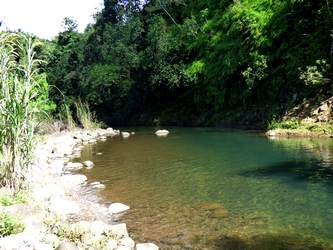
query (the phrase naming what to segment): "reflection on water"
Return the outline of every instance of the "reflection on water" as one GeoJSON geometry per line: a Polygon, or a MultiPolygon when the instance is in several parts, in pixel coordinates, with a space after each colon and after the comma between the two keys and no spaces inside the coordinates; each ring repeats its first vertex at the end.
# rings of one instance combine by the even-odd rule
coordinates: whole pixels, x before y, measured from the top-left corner
{"type": "Polygon", "coordinates": [[[120,217],[121,221],[126,223],[134,239],[139,242],[154,242],[162,249],[323,249],[333,249],[333,211],[332,160],[333,140],[317,139],[279,139],[272,140],[264,137],[260,137],[258,133],[210,128],[185,128],[173,127],[167,128],[171,133],[166,137],[157,137],[154,133],[157,128],[135,127],[125,129],[136,133],[126,139],[115,137],[86,147],[79,161],[92,160],[95,164],[94,168],[79,172],[87,175],[89,182],[98,181],[103,182],[108,188],[88,197],[102,203],[117,202],[128,204],[132,209],[120,217]]]}

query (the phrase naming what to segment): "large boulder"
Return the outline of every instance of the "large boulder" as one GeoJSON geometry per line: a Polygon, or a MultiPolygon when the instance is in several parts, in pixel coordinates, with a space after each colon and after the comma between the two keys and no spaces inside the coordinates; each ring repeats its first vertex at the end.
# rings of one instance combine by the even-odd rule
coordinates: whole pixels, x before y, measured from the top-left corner
{"type": "Polygon", "coordinates": [[[20,218],[23,222],[36,221],[43,221],[46,215],[44,210],[38,206],[37,205],[27,204],[17,204],[9,206],[3,208],[3,211],[7,213],[12,217],[16,218],[20,218]]]}

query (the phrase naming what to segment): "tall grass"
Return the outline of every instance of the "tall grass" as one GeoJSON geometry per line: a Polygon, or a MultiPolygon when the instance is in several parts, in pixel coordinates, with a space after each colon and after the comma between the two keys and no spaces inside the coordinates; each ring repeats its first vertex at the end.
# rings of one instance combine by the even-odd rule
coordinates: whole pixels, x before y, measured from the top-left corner
{"type": "Polygon", "coordinates": [[[93,129],[99,127],[101,127],[102,124],[97,122],[97,120],[95,112],[90,111],[90,108],[88,103],[84,103],[79,99],[78,101],[74,102],[76,108],[76,112],[77,118],[79,122],[84,128],[89,129],[93,129]]]}
{"type": "Polygon", "coordinates": [[[33,153],[34,141],[34,121],[36,116],[40,111],[39,107],[40,103],[36,102],[39,92],[40,86],[34,77],[38,74],[36,65],[42,61],[35,59],[35,48],[42,44],[32,37],[23,34],[5,33],[0,33],[0,73],[1,77],[0,96],[0,165],[1,169],[0,176],[0,185],[13,189],[20,189],[25,187],[25,178],[24,174],[30,165],[34,157],[33,153]]]}

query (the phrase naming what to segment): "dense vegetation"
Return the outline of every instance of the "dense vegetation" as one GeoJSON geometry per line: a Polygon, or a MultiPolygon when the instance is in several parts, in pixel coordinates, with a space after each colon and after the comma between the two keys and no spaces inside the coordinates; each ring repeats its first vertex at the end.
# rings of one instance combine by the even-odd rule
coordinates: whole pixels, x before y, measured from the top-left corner
{"type": "Polygon", "coordinates": [[[57,106],[56,114],[62,114],[75,111],[77,99],[88,105],[96,112],[99,119],[110,124],[148,124],[157,123],[195,125],[210,125],[214,124],[265,127],[268,123],[279,120],[287,109],[307,98],[328,98],[332,93],[332,56],[333,4],[328,0],[309,1],[301,0],[250,0],[222,0],[218,1],[204,0],[152,0],[148,1],[130,0],[105,0],[103,9],[94,15],[96,23],[88,25],[84,33],[78,33],[76,21],[66,17],[63,22],[63,30],[51,41],[44,41],[44,47],[38,51],[37,58],[49,63],[43,67],[50,90],[50,98],[57,106]]]}
{"type": "MultiPolygon", "coordinates": [[[[252,124],[263,126],[273,119],[278,119],[293,102],[298,102],[307,97],[330,94],[332,81],[332,52],[333,4],[328,0],[309,1],[299,0],[282,1],[278,0],[222,0],[218,1],[204,0],[162,0],[142,1],[131,0],[127,1],[105,0],[103,10],[95,14],[96,24],[89,25],[83,34],[77,32],[75,20],[64,19],[64,30],[53,40],[47,71],[49,85],[55,85],[68,99],[79,98],[88,102],[101,118],[108,123],[143,123],[162,122],[172,124],[252,124]]],[[[54,101],[60,106],[65,100],[57,89],[53,88],[54,101]]]]}

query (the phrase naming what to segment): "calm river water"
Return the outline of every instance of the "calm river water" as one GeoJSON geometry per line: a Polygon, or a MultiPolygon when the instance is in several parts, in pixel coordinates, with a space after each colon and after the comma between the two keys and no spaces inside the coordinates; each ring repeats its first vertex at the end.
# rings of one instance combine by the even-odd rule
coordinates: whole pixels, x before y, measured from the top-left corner
{"type": "Polygon", "coordinates": [[[106,189],[89,194],[87,198],[103,204],[110,202],[120,202],[130,206],[131,210],[118,218],[122,222],[126,223],[132,238],[138,242],[153,242],[163,249],[205,249],[209,250],[226,249],[291,249],[333,249],[333,139],[271,139],[259,136],[259,132],[206,128],[162,127],[171,131],[166,137],[155,136],[156,127],[127,127],[120,130],[136,133],[127,139],[117,136],[86,146],[79,161],[90,160],[95,163],[94,168],[80,170],[79,173],[85,174],[90,182],[98,181],[106,184],[106,189]]]}

